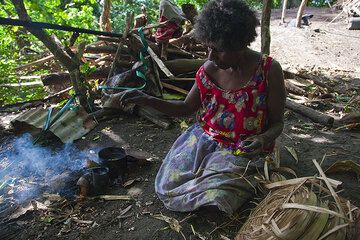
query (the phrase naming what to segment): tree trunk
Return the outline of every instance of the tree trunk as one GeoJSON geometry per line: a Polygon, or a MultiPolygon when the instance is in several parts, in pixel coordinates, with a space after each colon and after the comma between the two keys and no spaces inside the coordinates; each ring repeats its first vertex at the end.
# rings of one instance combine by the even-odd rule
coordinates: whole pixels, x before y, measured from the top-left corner
{"type": "MultiPolygon", "coordinates": [[[[26,29],[30,32],[44,44],[54,56],[69,72],[72,77],[71,81],[75,84],[74,88],[79,97],[80,103],[83,107],[87,108],[87,100],[86,93],[83,89],[83,84],[78,79],[83,79],[79,74],[80,61],[74,57],[73,58],[58,45],[53,37],[49,36],[43,29],[37,28],[27,27],[26,29]]],[[[25,8],[23,0],[11,0],[15,8],[20,20],[24,20],[30,22],[32,21],[25,8]]]]}
{"type": "Polygon", "coordinates": [[[270,34],[270,23],[271,9],[271,5],[272,1],[270,0],[264,0],[263,3],[262,15],[261,22],[261,52],[265,54],[269,54],[270,52],[270,43],[271,39],[270,34]]]}
{"type": "Polygon", "coordinates": [[[302,16],[306,5],[308,1],[309,0],[302,0],[301,4],[298,11],[296,21],[296,25],[299,29],[301,26],[302,16]]]}
{"type": "Polygon", "coordinates": [[[282,12],[281,19],[281,23],[285,23],[285,21],[286,9],[288,0],[283,0],[282,12]]]}
{"type": "Polygon", "coordinates": [[[111,0],[103,0],[103,9],[102,13],[100,17],[100,27],[101,31],[105,31],[110,32],[112,31],[112,28],[110,20],[110,14],[111,4],[111,0]]]}

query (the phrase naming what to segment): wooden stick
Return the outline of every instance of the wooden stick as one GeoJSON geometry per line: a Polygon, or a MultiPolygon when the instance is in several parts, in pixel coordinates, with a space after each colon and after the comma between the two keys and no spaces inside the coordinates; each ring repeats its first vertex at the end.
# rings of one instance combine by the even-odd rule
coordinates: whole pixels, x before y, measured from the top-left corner
{"type": "Polygon", "coordinates": [[[165,79],[161,79],[161,81],[167,80],[178,81],[195,81],[195,78],[186,78],[176,77],[172,77],[174,78],[165,79]]]}
{"type": "Polygon", "coordinates": [[[1,107],[0,106],[0,110],[4,110],[5,109],[14,107],[18,107],[22,105],[26,105],[26,107],[21,107],[21,109],[29,108],[33,106],[34,106],[34,104],[41,102],[45,102],[57,97],[67,92],[73,88],[72,86],[68,88],[67,88],[56,93],[52,95],[50,95],[42,99],[34,100],[27,101],[19,103],[5,105],[1,107]]]}
{"type": "Polygon", "coordinates": [[[309,0],[302,0],[301,4],[300,5],[297,13],[296,22],[296,27],[300,28],[301,26],[302,16],[305,8],[308,1],[309,0]]]}
{"type": "MultiPolygon", "coordinates": [[[[151,57],[156,63],[159,67],[165,74],[165,75],[170,78],[175,76],[170,72],[170,71],[164,64],[163,62],[156,54],[150,46],[148,46],[147,51],[151,57]]],[[[132,36],[136,39],[141,42],[141,38],[136,34],[132,34],[132,36]]]]}
{"type": "MultiPolygon", "coordinates": [[[[166,21],[154,24],[150,24],[143,27],[143,30],[149,30],[147,29],[157,28],[165,25],[169,22],[171,21],[168,20],[166,21]]],[[[138,28],[135,28],[131,30],[131,33],[136,33],[138,32],[138,28]]]]}
{"type": "Polygon", "coordinates": [[[163,87],[179,92],[186,95],[188,94],[188,91],[173,85],[163,82],[162,83],[163,87]]]}
{"type": "Polygon", "coordinates": [[[287,0],[283,0],[282,12],[281,19],[281,23],[285,23],[286,8],[287,6],[287,0]]]}
{"type": "MultiPolygon", "coordinates": [[[[120,55],[121,49],[123,46],[123,41],[120,41],[120,42],[116,51],[116,53],[112,64],[107,78],[108,80],[111,76],[112,78],[113,72],[114,72],[117,61],[120,60],[120,55]]],[[[122,39],[125,39],[128,34],[128,33],[133,16],[133,13],[127,13],[126,20],[126,24],[125,31],[124,31],[122,39]]]]}
{"type": "Polygon", "coordinates": [[[0,84],[0,87],[15,87],[30,86],[39,85],[43,86],[43,82],[41,81],[36,81],[34,82],[15,83],[10,83],[0,84]]]}
{"type": "Polygon", "coordinates": [[[16,71],[19,71],[27,68],[35,66],[40,65],[48,61],[49,61],[54,58],[54,55],[51,54],[51,55],[45,57],[37,60],[30,63],[19,66],[13,69],[16,71]]]}
{"type": "Polygon", "coordinates": [[[122,39],[110,37],[99,36],[96,38],[100,41],[109,42],[113,42],[118,43],[124,40],[122,40],[122,39]]]}
{"type": "Polygon", "coordinates": [[[24,80],[35,79],[41,79],[41,75],[33,75],[31,76],[20,76],[20,80],[24,80]]]}
{"type": "Polygon", "coordinates": [[[152,58],[157,64],[161,70],[165,73],[167,77],[171,78],[175,76],[170,72],[170,71],[164,64],[162,61],[150,47],[149,46],[147,50],[148,52],[152,58]]]}
{"type": "Polygon", "coordinates": [[[320,123],[326,126],[332,126],[334,122],[334,118],[325,114],[324,114],[313,109],[302,105],[288,99],[287,99],[285,104],[287,108],[292,110],[309,118],[315,122],[320,123]]]}
{"type": "Polygon", "coordinates": [[[123,200],[132,200],[132,197],[129,195],[97,195],[99,196],[91,197],[86,198],[90,200],[99,199],[108,201],[123,200]]]}
{"type": "Polygon", "coordinates": [[[344,10],[344,8],[340,13],[331,20],[327,25],[329,25],[333,22],[339,17],[343,14],[344,10]]]}

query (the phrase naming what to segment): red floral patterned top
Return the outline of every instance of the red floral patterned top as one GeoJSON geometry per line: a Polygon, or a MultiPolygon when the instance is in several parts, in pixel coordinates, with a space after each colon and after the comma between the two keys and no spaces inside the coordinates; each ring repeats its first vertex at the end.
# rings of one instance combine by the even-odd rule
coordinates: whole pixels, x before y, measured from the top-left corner
{"type": "MultiPolygon", "coordinates": [[[[250,136],[262,133],[267,129],[267,121],[268,117],[266,100],[267,96],[267,76],[272,62],[272,58],[265,55],[264,54],[255,73],[246,86],[236,90],[224,90],[215,85],[211,80],[209,75],[205,71],[203,65],[198,71],[196,75],[196,82],[199,89],[201,101],[201,107],[197,116],[198,120],[204,131],[214,138],[218,142],[224,146],[233,150],[241,150],[241,145],[243,140],[250,136]]],[[[263,151],[267,152],[272,152],[273,146],[263,151]]]]}

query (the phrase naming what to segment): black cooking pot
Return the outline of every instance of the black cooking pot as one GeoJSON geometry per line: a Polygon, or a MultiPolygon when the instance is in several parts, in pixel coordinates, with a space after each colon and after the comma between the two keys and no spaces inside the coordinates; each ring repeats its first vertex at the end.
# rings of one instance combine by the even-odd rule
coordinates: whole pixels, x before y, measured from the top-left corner
{"type": "Polygon", "coordinates": [[[125,174],[127,170],[127,157],[124,149],[119,147],[108,147],[99,151],[98,156],[100,160],[101,164],[109,168],[109,176],[112,180],[117,178],[120,177],[123,179],[125,174]]]}
{"type": "Polygon", "coordinates": [[[109,183],[109,168],[105,167],[96,167],[88,170],[91,173],[92,177],[92,182],[93,192],[96,194],[101,194],[105,193],[109,183]]]}
{"type": "Polygon", "coordinates": [[[85,173],[80,177],[77,183],[79,187],[79,194],[83,196],[94,195],[104,194],[106,192],[109,182],[109,169],[106,167],[92,167],[94,168],[84,169],[85,173]]]}

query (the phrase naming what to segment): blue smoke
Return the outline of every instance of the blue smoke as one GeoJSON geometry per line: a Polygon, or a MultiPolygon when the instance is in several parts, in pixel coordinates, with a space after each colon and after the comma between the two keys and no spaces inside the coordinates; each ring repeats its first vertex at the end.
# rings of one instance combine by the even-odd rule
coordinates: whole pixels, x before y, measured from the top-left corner
{"type": "Polygon", "coordinates": [[[82,151],[70,144],[65,145],[59,149],[54,150],[50,148],[32,144],[33,139],[30,134],[26,134],[19,137],[15,137],[8,142],[4,143],[0,151],[0,185],[5,184],[0,191],[0,196],[6,197],[11,195],[19,204],[30,199],[35,198],[44,192],[57,193],[65,195],[74,195],[76,190],[76,182],[85,166],[87,159],[94,159],[95,156],[89,152],[82,151]]]}

